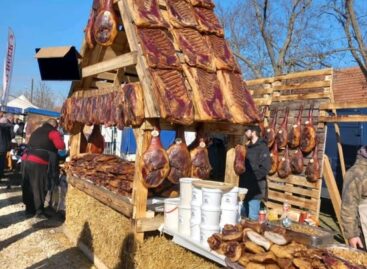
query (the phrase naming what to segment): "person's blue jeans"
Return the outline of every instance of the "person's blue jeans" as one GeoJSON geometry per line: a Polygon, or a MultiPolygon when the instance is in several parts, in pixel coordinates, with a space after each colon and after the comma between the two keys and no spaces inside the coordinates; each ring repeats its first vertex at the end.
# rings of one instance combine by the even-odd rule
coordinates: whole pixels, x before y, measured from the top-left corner
{"type": "Polygon", "coordinates": [[[252,220],[258,220],[259,211],[260,211],[261,200],[256,199],[252,199],[254,200],[244,201],[243,204],[241,211],[241,215],[242,217],[246,217],[252,220]]]}

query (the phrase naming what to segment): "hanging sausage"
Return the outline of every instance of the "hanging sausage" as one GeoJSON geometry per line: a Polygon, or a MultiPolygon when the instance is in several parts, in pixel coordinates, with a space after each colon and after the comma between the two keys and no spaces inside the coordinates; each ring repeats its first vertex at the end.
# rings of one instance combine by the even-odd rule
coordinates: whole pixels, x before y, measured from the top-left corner
{"type": "Polygon", "coordinates": [[[293,174],[300,174],[303,172],[304,166],[303,159],[303,155],[300,149],[297,149],[292,156],[291,159],[290,164],[291,162],[291,169],[293,174]]]}
{"type": "Polygon", "coordinates": [[[278,176],[281,178],[287,178],[291,173],[291,168],[289,156],[288,147],[287,145],[284,152],[284,156],[280,159],[278,167],[278,176]]]}
{"type": "Polygon", "coordinates": [[[235,146],[235,151],[234,170],[237,175],[239,176],[242,174],[246,171],[245,162],[247,151],[247,150],[246,146],[245,146],[241,144],[235,146]]]}
{"type": "Polygon", "coordinates": [[[321,177],[321,167],[320,163],[318,159],[317,145],[316,145],[313,152],[312,157],[309,162],[306,168],[305,173],[307,180],[311,181],[309,182],[314,182],[318,181],[321,177]]]}
{"type": "Polygon", "coordinates": [[[148,188],[153,188],[159,186],[164,180],[167,177],[170,170],[168,156],[161,143],[158,129],[154,128],[152,132],[152,138],[149,146],[147,150],[143,153],[142,157],[143,163],[142,171],[143,181],[144,185],[148,188]]]}
{"type": "Polygon", "coordinates": [[[305,125],[302,130],[301,136],[301,140],[300,149],[301,149],[303,153],[308,153],[312,151],[316,145],[316,129],[313,124],[312,116],[313,112],[313,104],[312,104],[309,111],[308,119],[305,123],[305,125]]]}
{"type": "Polygon", "coordinates": [[[301,125],[303,109],[303,105],[300,106],[300,107],[298,116],[296,122],[292,127],[288,135],[288,146],[293,149],[299,147],[301,140],[301,125]]]}
{"type": "Polygon", "coordinates": [[[273,146],[275,139],[275,130],[277,118],[278,110],[276,107],[272,121],[270,125],[266,130],[266,132],[264,138],[269,148],[271,148],[273,146]]]}
{"type": "Polygon", "coordinates": [[[276,142],[279,149],[283,149],[286,147],[288,140],[287,141],[288,135],[288,125],[287,127],[288,121],[289,110],[288,106],[285,110],[285,113],[283,121],[281,125],[276,134],[275,142],[276,142]]]}
{"type": "Polygon", "coordinates": [[[98,11],[94,24],[93,32],[96,42],[102,46],[111,46],[114,41],[116,37],[118,32],[117,25],[117,18],[115,13],[113,9],[113,0],[105,0],[101,6],[98,11]]]}
{"type": "Polygon", "coordinates": [[[278,169],[279,159],[279,157],[277,145],[278,144],[274,143],[270,154],[271,160],[271,168],[269,172],[269,175],[272,175],[276,173],[278,169]]]}

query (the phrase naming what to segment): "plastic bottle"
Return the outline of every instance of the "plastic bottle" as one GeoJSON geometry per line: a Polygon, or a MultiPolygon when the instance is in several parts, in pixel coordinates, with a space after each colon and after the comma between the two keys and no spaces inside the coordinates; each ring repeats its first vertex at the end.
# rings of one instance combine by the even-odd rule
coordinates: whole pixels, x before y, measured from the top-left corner
{"type": "Polygon", "coordinates": [[[288,215],[289,209],[290,211],[290,206],[288,202],[286,201],[284,201],[283,206],[283,210],[281,218],[281,222],[283,226],[287,228],[291,226],[292,222],[289,218],[288,215]]]}

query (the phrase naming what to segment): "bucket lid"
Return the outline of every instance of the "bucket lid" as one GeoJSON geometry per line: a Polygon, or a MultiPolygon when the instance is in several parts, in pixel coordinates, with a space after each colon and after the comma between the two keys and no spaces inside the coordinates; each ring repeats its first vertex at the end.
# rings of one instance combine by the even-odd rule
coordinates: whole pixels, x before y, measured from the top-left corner
{"type": "Polygon", "coordinates": [[[222,190],[221,189],[211,188],[205,188],[203,187],[202,189],[203,193],[222,193],[222,190]]]}
{"type": "Polygon", "coordinates": [[[220,228],[220,227],[219,225],[215,226],[205,225],[201,224],[200,227],[200,229],[206,230],[215,231],[219,232],[220,228]]]}
{"type": "Polygon", "coordinates": [[[204,213],[204,211],[215,212],[213,211],[217,212],[222,210],[221,209],[217,207],[214,207],[206,206],[205,205],[201,207],[201,209],[204,213]]]}
{"type": "Polygon", "coordinates": [[[191,210],[191,207],[189,206],[185,206],[179,205],[178,209],[179,207],[179,211],[180,209],[191,210]]]}
{"type": "Polygon", "coordinates": [[[231,206],[233,207],[226,205],[228,206],[224,205],[224,207],[222,204],[221,209],[221,210],[232,211],[237,211],[239,210],[239,206],[238,205],[234,206],[231,206]]]}
{"type": "Polygon", "coordinates": [[[164,199],[164,203],[167,204],[179,205],[180,201],[180,198],[166,198],[168,199],[164,199]]]}
{"type": "Polygon", "coordinates": [[[185,178],[180,178],[179,181],[185,183],[190,183],[194,181],[200,180],[201,179],[197,178],[183,177],[185,178]]]}
{"type": "Polygon", "coordinates": [[[239,192],[239,188],[237,187],[235,187],[225,192],[224,194],[229,193],[238,193],[239,192]]]}

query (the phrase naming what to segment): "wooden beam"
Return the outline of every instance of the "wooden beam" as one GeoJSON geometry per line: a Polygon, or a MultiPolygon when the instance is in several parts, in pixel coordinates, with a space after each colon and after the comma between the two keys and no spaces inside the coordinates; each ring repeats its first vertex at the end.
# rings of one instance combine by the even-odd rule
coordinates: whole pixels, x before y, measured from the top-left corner
{"type": "Polygon", "coordinates": [[[158,230],[160,226],[164,223],[164,216],[162,215],[158,215],[153,218],[145,218],[137,219],[135,220],[135,224],[137,232],[141,233],[158,230]]]}
{"type": "Polygon", "coordinates": [[[270,98],[257,98],[255,97],[253,98],[256,105],[259,106],[271,105],[272,103],[272,99],[270,98]]]}
{"type": "Polygon", "coordinates": [[[367,122],[367,115],[344,115],[342,116],[320,116],[319,119],[320,122],[331,122],[329,123],[338,122],[367,122]]]}
{"type": "Polygon", "coordinates": [[[288,84],[284,85],[276,86],[273,87],[274,91],[299,90],[301,90],[313,88],[321,88],[330,87],[330,81],[315,81],[311,82],[299,83],[292,84],[288,84]]]}
{"type": "Polygon", "coordinates": [[[102,81],[96,80],[98,81],[92,81],[90,85],[91,88],[98,88],[100,89],[104,88],[102,89],[110,88],[114,86],[114,84],[110,82],[102,81]]]}
{"type": "Polygon", "coordinates": [[[300,100],[313,99],[317,99],[330,98],[330,94],[328,93],[309,93],[305,94],[301,94],[283,95],[277,96],[273,95],[272,100],[273,98],[273,102],[276,101],[287,101],[300,100]]]}
{"type": "Polygon", "coordinates": [[[259,95],[268,94],[272,94],[274,90],[273,88],[266,88],[252,89],[250,88],[248,89],[251,95],[259,95]]]}
{"type": "Polygon", "coordinates": [[[83,78],[91,76],[108,71],[128,66],[135,65],[137,62],[137,53],[135,52],[129,52],[112,59],[85,67],[82,70],[82,76],[83,78]]]}
{"type": "Polygon", "coordinates": [[[68,174],[68,182],[72,184],[76,188],[82,191],[104,204],[123,214],[128,218],[132,216],[132,210],[133,208],[127,197],[120,195],[115,194],[112,192],[101,188],[96,186],[95,185],[84,180],[79,179],[72,176],[68,174]]]}
{"type": "Polygon", "coordinates": [[[320,105],[320,109],[328,110],[339,109],[348,109],[363,108],[367,108],[367,101],[356,101],[352,102],[345,102],[329,103],[325,103],[320,105]]]}
{"type": "Polygon", "coordinates": [[[343,229],[341,225],[341,198],[335,179],[330,163],[329,159],[327,155],[324,155],[323,170],[323,174],[326,185],[332,202],[339,226],[342,232],[342,234],[347,244],[347,240],[345,239],[343,229]]]}
{"type": "Polygon", "coordinates": [[[100,73],[95,76],[95,78],[103,80],[107,80],[114,81],[114,80],[116,76],[116,72],[102,72],[104,73],[100,73]]]}

